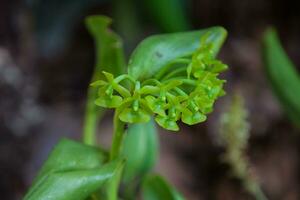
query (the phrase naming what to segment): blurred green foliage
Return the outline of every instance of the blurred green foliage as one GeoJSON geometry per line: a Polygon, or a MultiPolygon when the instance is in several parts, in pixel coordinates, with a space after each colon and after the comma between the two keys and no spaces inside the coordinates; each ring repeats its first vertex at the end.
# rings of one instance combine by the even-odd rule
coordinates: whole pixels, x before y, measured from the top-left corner
{"type": "Polygon", "coordinates": [[[181,0],[163,0],[165,1],[157,0],[144,0],[144,5],[148,11],[150,15],[152,20],[155,21],[164,32],[177,32],[189,30],[191,26],[188,19],[186,5],[184,5],[188,2],[181,0]]]}
{"type": "Polygon", "coordinates": [[[70,42],[71,36],[73,35],[75,26],[80,23],[81,19],[84,17],[84,13],[90,8],[100,4],[108,0],[26,0],[27,3],[32,12],[32,20],[37,42],[38,48],[40,55],[46,57],[50,57],[54,55],[58,55],[63,49],[68,42],[70,42]]]}
{"type": "Polygon", "coordinates": [[[152,174],[148,174],[145,178],[142,185],[142,194],[143,200],[184,200],[183,196],[174,188],[168,183],[166,181],[164,178],[158,175],[152,174]]]}
{"type": "Polygon", "coordinates": [[[273,90],[280,102],[288,117],[300,128],[300,77],[295,67],[292,62],[288,57],[286,53],[281,45],[277,32],[274,28],[270,28],[264,33],[263,44],[263,56],[265,64],[265,68],[273,90]]]}
{"type": "Polygon", "coordinates": [[[50,57],[54,55],[58,55],[69,43],[74,33],[76,25],[80,24],[81,20],[86,12],[87,12],[92,8],[96,8],[100,5],[111,4],[113,16],[116,20],[116,30],[126,39],[126,43],[130,46],[136,43],[138,38],[142,35],[143,25],[143,19],[139,19],[138,14],[139,16],[141,6],[146,11],[144,17],[145,18],[149,17],[154,24],[158,24],[162,31],[168,32],[185,31],[190,27],[185,10],[185,1],[179,0],[163,0],[165,1],[149,0],[142,1],[134,0],[27,0],[26,2],[31,10],[32,16],[33,26],[35,33],[38,47],[40,55],[46,57],[50,57]]]}

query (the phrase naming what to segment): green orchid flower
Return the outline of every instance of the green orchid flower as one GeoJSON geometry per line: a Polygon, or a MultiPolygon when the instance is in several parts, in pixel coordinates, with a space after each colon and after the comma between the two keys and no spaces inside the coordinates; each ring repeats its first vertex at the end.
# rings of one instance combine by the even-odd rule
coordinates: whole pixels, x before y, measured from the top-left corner
{"type": "Polygon", "coordinates": [[[120,80],[121,81],[128,77],[125,75],[121,75],[116,78],[110,73],[106,72],[103,72],[104,75],[107,80],[108,81],[100,80],[96,81],[91,84],[91,86],[100,86],[99,90],[98,91],[99,98],[95,99],[95,104],[102,107],[111,108],[115,108],[119,107],[122,103],[123,102],[123,98],[126,97],[130,96],[130,94],[128,90],[119,84],[120,80]],[[116,91],[123,96],[115,95],[114,93],[116,91]]]}
{"type": "Polygon", "coordinates": [[[207,117],[206,116],[205,114],[200,111],[199,107],[194,100],[189,100],[186,102],[186,106],[183,108],[182,113],[182,117],[181,115],[182,122],[186,123],[184,124],[192,125],[205,121],[207,117]]]}
{"type": "Polygon", "coordinates": [[[118,112],[118,117],[120,121],[127,123],[141,123],[148,122],[153,116],[158,124],[165,129],[175,131],[179,130],[177,122],[179,120],[188,125],[193,125],[202,122],[206,120],[206,114],[212,112],[213,105],[217,98],[225,94],[223,87],[224,81],[218,78],[219,73],[229,68],[215,57],[214,47],[208,38],[209,32],[200,39],[200,47],[190,54],[190,57],[185,56],[180,58],[176,58],[151,77],[140,81],[133,72],[121,75],[115,78],[112,74],[105,72],[106,81],[101,80],[93,83],[94,86],[100,86],[99,91],[99,98],[94,102],[98,105],[107,108],[116,108],[118,112]],[[120,83],[127,78],[132,85],[124,84],[120,83]],[[174,71],[171,70],[174,64],[174,71]]]}
{"type": "Polygon", "coordinates": [[[164,115],[157,115],[155,119],[156,122],[162,127],[168,130],[177,131],[179,130],[177,123],[181,116],[181,112],[184,110],[182,102],[187,98],[184,96],[173,96],[172,94],[168,93],[167,97],[168,103],[167,108],[164,115]]]}
{"type": "Polygon", "coordinates": [[[203,43],[207,45],[203,45],[193,54],[192,59],[190,63],[187,68],[187,74],[189,79],[191,75],[191,73],[194,77],[198,78],[204,71],[212,72],[210,73],[218,74],[228,69],[228,66],[220,61],[215,59],[214,57],[213,50],[212,52],[213,46],[206,40],[209,39],[205,36],[201,39],[201,43],[203,43]]]}
{"type": "Polygon", "coordinates": [[[180,113],[176,110],[174,108],[170,108],[168,111],[168,115],[162,116],[158,115],[155,119],[156,122],[162,127],[168,130],[174,131],[178,131],[179,130],[179,126],[177,125],[177,121],[179,118],[180,113]]]}
{"type": "Polygon", "coordinates": [[[164,84],[157,82],[157,89],[159,92],[159,96],[155,97],[150,95],[145,97],[146,100],[149,106],[154,113],[163,116],[165,116],[165,111],[167,107],[167,97],[166,97],[168,92],[173,89],[175,88],[179,89],[176,87],[182,84],[182,81],[178,80],[172,80],[168,82],[167,82],[164,84]]]}
{"type": "Polygon", "coordinates": [[[120,120],[127,123],[143,123],[148,122],[151,118],[152,113],[150,108],[148,107],[147,103],[144,99],[138,98],[139,99],[133,98],[129,98],[128,100],[123,103],[120,107],[121,107],[119,117],[120,120]]]}
{"type": "Polygon", "coordinates": [[[143,123],[148,122],[151,118],[152,113],[145,99],[141,98],[140,83],[138,80],[135,84],[135,89],[133,94],[132,97],[127,98],[121,106],[119,117],[120,120],[124,122],[131,123],[143,123]]]}
{"type": "Polygon", "coordinates": [[[150,95],[145,98],[150,108],[153,112],[153,113],[163,116],[165,115],[165,110],[167,105],[166,98],[164,96],[160,96],[156,98],[156,97],[150,95]]]}

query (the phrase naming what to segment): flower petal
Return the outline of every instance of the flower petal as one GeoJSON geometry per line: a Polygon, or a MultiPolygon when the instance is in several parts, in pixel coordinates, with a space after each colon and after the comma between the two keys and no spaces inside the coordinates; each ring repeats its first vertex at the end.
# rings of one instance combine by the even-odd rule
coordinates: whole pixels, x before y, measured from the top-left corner
{"type": "Polygon", "coordinates": [[[135,111],[134,110],[130,108],[126,108],[122,111],[121,112],[119,116],[119,119],[124,122],[131,123],[144,123],[149,121],[150,119],[151,118],[149,113],[142,109],[137,109],[139,110],[135,111]]]}
{"type": "Polygon", "coordinates": [[[171,120],[167,117],[163,117],[158,115],[155,119],[156,122],[162,127],[168,130],[174,131],[178,131],[179,129],[178,125],[177,125],[176,121],[171,120]]]}
{"type": "Polygon", "coordinates": [[[187,111],[182,112],[182,117],[181,115],[182,122],[183,122],[189,125],[193,125],[204,121],[206,120],[206,116],[203,114],[199,112],[195,112],[193,113],[190,111],[186,109],[187,111]]]}
{"type": "Polygon", "coordinates": [[[164,108],[166,104],[165,102],[161,101],[158,99],[152,96],[148,96],[145,98],[149,106],[153,112],[159,115],[163,116],[167,115],[165,113],[165,108],[164,108]]]}
{"type": "Polygon", "coordinates": [[[119,96],[112,96],[112,98],[111,98],[107,96],[104,96],[100,97],[95,100],[95,104],[102,107],[109,108],[115,108],[121,105],[123,99],[119,96]]]}
{"type": "Polygon", "coordinates": [[[96,81],[90,84],[90,86],[103,86],[109,83],[106,83],[108,82],[101,80],[97,80],[99,81],[96,81]]]}

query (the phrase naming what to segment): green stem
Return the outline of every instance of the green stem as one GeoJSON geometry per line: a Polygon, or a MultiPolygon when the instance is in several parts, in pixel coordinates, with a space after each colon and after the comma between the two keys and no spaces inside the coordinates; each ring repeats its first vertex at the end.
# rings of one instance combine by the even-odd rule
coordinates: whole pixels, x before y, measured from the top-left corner
{"type": "Polygon", "coordinates": [[[175,75],[182,72],[186,71],[186,68],[185,67],[182,67],[178,68],[174,70],[165,76],[161,79],[162,81],[167,80],[170,78],[171,78],[175,75]]]}
{"type": "Polygon", "coordinates": [[[160,88],[155,86],[144,86],[140,91],[139,90],[140,94],[146,95],[147,94],[151,94],[158,93],[160,90],[160,88]]]}
{"type": "Polygon", "coordinates": [[[102,117],[105,112],[105,109],[98,107],[94,104],[94,103],[96,92],[95,93],[96,88],[90,88],[88,92],[86,107],[83,126],[83,142],[86,144],[91,145],[95,145],[96,143],[96,132],[97,124],[102,117]]]}
{"type": "MultiPolygon", "coordinates": [[[[96,143],[96,130],[97,124],[99,120],[97,118],[97,114],[95,113],[89,113],[91,114],[86,114],[85,120],[83,128],[83,142],[86,144],[91,145],[95,145],[96,143]]],[[[103,113],[102,111],[101,113],[103,113]]]]}
{"type": "MultiPolygon", "coordinates": [[[[174,64],[188,64],[190,61],[190,59],[184,58],[179,58],[177,59],[176,59],[170,63],[168,64],[160,70],[157,74],[156,76],[155,74],[155,78],[159,80],[163,77],[164,74],[172,70],[169,70],[172,68],[174,64]]],[[[179,66],[182,67],[186,68],[188,66],[182,65],[184,66],[179,66]]]]}
{"type": "Polygon", "coordinates": [[[115,78],[115,82],[118,83],[126,79],[132,82],[133,83],[135,83],[135,81],[130,75],[126,74],[123,74],[115,78]]]}
{"type": "Polygon", "coordinates": [[[179,95],[184,96],[188,96],[188,94],[187,94],[181,89],[177,87],[174,88],[174,89],[179,95]]]}
{"type": "Polygon", "coordinates": [[[157,79],[149,79],[145,80],[142,84],[143,86],[148,84],[152,83],[158,86],[162,85],[161,84],[157,79]]]}
{"type": "Polygon", "coordinates": [[[196,80],[188,79],[184,77],[176,77],[169,79],[161,82],[164,83],[174,80],[178,80],[182,82],[184,84],[190,85],[192,86],[196,86],[197,84],[196,80]]]}
{"type": "Polygon", "coordinates": [[[129,97],[131,96],[130,92],[124,87],[120,85],[119,85],[116,83],[112,83],[112,85],[115,91],[116,90],[121,96],[125,97],[123,98],[129,97]]]}
{"type": "Polygon", "coordinates": [[[114,116],[113,125],[114,123],[114,131],[113,135],[112,144],[110,152],[110,160],[114,160],[116,158],[120,155],[122,145],[125,131],[125,123],[120,120],[119,120],[118,116],[119,114],[118,110],[116,110],[114,116]]]}

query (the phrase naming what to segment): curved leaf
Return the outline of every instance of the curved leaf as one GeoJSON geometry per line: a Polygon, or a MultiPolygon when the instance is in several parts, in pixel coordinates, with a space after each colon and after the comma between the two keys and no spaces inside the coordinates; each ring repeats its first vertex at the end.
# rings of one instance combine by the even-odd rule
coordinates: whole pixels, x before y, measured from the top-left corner
{"type": "Polygon", "coordinates": [[[125,137],[122,153],[126,160],[126,163],[124,171],[123,181],[128,182],[132,181],[139,176],[143,175],[153,168],[158,158],[158,145],[159,147],[156,128],[153,120],[146,123],[134,124],[129,126],[126,138],[125,137]]]}
{"type": "Polygon", "coordinates": [[[26,200],[67,200],[71,199],[78,200],[83,200],[98,189],[105,183],[111,179],[122,165],[123,161],[117,160],[103,165],[104,161],[107,160],[107,154],[99,149],[65,139],[56,146],[43,166],[40,172],[35,180],[33,185],[24,198],[26,200]]]}
{"type": "MultiPolygon", "coordinates": [[[[109,29],[112,20],[110,18],[103,16],[91,16],[86,18],[86,26],[90,33],[93,37],[95,42],[96,54],[96,61],[91,83],[104,77],[102,73],[103,70],[111,73],[115,75],[119,75],[125,71],[125,61],[122,41],[120,37],[109,29]]],[[[83,132],[84,132],[84,140],[86,144],[94,144],[96,140],[95,137],[95,133],[97,124],[104,112],[104,109],[97,106],[94,103],[97,97],[97,87],[90,87],[88,90],[86,109],[83,132]]]]}
{"type": "Polygon", "coordinates": [[[102,186],[106,182],[114,176],[115,171],[118,166],[118,162],[113,162],[103,166],[100,168],[85,170],[77,170],[56,172],[52,173],[45,177],[43,179],[24,199],[27,200],[71,200],[83,200],[102,186]]]}
{"type": "Polygon", "coordinates": [[[96,196],[99,198],[94,198],[93,200],[99,199],[112,200],[118,200],[119,185],[123,174],[123,170],[125,162],[117,169],[116,168],[114,175],[104,184],[99,192],[100,193],[94,193],[93,197],[97,197],[96,196]]]}
{"type": "Polygon", "coordinates": [[[275,29],[270,28],[264,33],[263,46],[263,54],[265,63],[265,67],[272,86],[274,92],[277,96],[282,106],[285,110],[290,119],[296,124],[300,127],[300,78],[295,67],[291,61],[288,57],[280,43],[279,38],[275,30],[275,29]]]}
{"type": "Polygon", "coordinates": [[[142,41],[137,47],[132,54],[129,61],[128,70],[128,74],[137,79],[142,80],[153,77],[154,75],[158,73],[160,69],[166,66],[171,63],[176,59],[184,57],[191,56],[193,52],[203,45],[200,41],[200,38],[205,35],[207,38],[206,42],[210,45],[212,45],[212,50],[214,55],[217,54],[226,37],[227,33],[225,29],[221,27],[212,27],[204,30],[187,32],[166,34],[157,35],[149,37],[142,41]]]}
{"type": "Polygon", "coordinates": [[[144,179],[142,187],[142,194],[143,200],[184,200],[184,197],[170,185],[160,176],[158,175],[149,175],[144,179]]]}
{"type": "Polygon", "coordinates": [[[89,168],[95,168],[101,166],[107,159],[107,153],[94,147],[89,146],[67,139],[62,139],[54,148],[50,154],[48,158],[43,165],[36,179],[40,179],[43,175],[44,176],[48,173],[59,171],[79,170],[89,168]]]}
{"type": "Polygon", "coordinates": [[[121,38],[108,27],[112,24],[112,20],[108,17],[99,15],[91,16],[86,18],[86,25],[88,30],[93,37],[95,41],[96,53],[96,66],[95,71],[99,77],[95,77],[94,81],[102,77],[102,70],[113,74],[116,76],[121,74],[125,72],[125,58],[123,48],[123,43],[121,38]]]}

